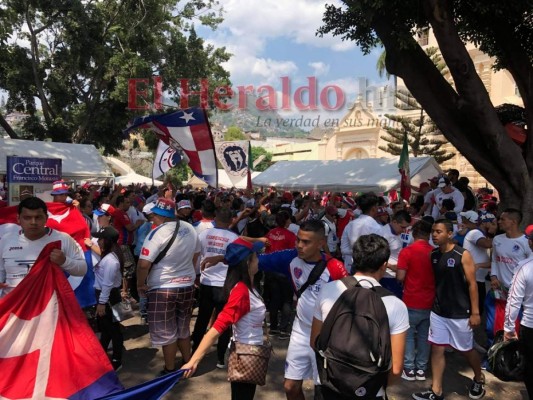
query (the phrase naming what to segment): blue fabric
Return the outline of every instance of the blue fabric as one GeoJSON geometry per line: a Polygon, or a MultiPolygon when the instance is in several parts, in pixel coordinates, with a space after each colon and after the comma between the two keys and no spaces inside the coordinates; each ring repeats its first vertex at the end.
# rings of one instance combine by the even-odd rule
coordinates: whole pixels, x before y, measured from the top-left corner
{"type": "Polygon", "coordinates": [[[173,388],[183,376],[185,370],[178,370],[178,371],[170,373],[139,385],[96,399],[97,400],[158,400],[173,388]]]}
{"type": "Polygon", "coordinates": [[[426,371],[428,368],[428,362],[430,354],[430,344],[428,341],[428,337],[430,322],[430,310],[421,310],[408,308],[409,322],[410,326],[407,332],[405,353],[404,360],[404,368],[410,370],[421,370],[426,371]]]}

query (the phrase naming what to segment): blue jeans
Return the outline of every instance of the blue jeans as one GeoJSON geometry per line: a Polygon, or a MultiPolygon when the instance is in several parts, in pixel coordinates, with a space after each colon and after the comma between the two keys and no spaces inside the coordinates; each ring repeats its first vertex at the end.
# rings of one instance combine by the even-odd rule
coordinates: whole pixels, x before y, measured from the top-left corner
{"type": "Polygon", "coordinates": [[[404,368],[410,370],[422,370],[426,372],[430,353],[430,344],[428,341],[428,334],[430,322],[430,310],[425,310],[408,308],[409,322],[410,326],[407,332],[406,345],[404,360],[404,368]]]}

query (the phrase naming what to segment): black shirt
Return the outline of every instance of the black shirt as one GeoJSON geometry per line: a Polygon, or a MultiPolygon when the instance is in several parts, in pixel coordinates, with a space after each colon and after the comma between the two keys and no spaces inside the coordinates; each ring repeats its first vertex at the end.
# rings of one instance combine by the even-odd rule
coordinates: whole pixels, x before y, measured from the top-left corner
{"type": "Polygon", "coordinates": [[[431,256],[431,261],[435,277],[436,291],[436,295],[432,311],[441,317],[453,319],[462,319],[470,317],[470,298],[469,291],[462,263],[462,257],[464,250],[462,247],[455,245],[451,251],[442,254],[439,248],[432,251],[431,256]]]}

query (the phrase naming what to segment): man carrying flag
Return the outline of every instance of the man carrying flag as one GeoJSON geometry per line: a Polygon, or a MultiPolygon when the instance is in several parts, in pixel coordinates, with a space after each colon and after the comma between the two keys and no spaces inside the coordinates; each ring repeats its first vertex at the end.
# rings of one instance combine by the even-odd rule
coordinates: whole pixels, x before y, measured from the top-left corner
{"type": "Polygon", "coordinates": [[[75,276],[84,276],[87,270],[87,265],[81,247],[68,235],[45,226],[48,218],[46,203],[40,199],[33,196],[22,201],[18,206],[18,222],[22,229],[16,234],[5,236],[0,243],[0,288],[3,292],[0,296],[4,296],[20,283],[29,272],[41,251],[46,244],[56,241],[61,241],[61,249],[55,249],[50,254],[50,261],[58,265],[69,274],[75,276]]]}
{"type": "Polygon", "coordinates": [[[400,192],[402,199],[409,202],[411,194],[410,178],[409,157],[407,134],[404,134],[403,145],[398,166],[401,177],[400,192]]]}

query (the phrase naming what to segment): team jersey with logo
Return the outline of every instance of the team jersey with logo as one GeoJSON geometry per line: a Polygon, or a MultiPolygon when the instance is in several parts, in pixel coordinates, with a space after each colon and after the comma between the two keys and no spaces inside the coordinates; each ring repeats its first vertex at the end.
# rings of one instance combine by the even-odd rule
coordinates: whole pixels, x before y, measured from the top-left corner
{"type": "Polygon", "coordinates": [[[433,218],[438,219],[440,214],[440,211],[442,207],[442,202],[446,199],[451,199],[455,202],[455,207],[453,211],[457,214],[457,217],[460,223],[460,218],[459,213],[462,212],[464,205],[464,198],[461,192],[454,188],[450,193],[446,193],[442,192],[435,194],[435,205],[432,210],[432,214],[433,218]]]}
{"type": "MultiPolygon", "coordinates": [[[[233,232],[226,229],[212,228],[203,231],[199,234],[198,251],[200,251],[202,260],[207,257],[225,255],[227,246],[239,237],[233,232]]],[[[223,287],[227,274],[228,266],[222,262],[217,263],[217,264],[205,269],[201,272],[200,283],[204,285],[218,287],[223,287]]]]}
{"type": "Polygon", "coordinates": [[[0,282],[4,282],[9,286],[3,289],[2,296],[5,295],[15,288],[27,275],[30,271],[42,250],[47,244],[56,241],[61,241],[61,249],[65,255],[66,259],[65,263],[60,267],[72,276],[82,276],[86,273],[87,265],[80,245],[73,240],[69,235],[49,228],[47,228],[47,232],[42,238],[35,240],[28,240],[19,228],[18,233],[14,233],[4,236],[0,242],[0,282]]]}
{"type": "Polygon", "coordinates": [[[493,250],[491,266],[491,275],[495,275],[503,286],[505,290],[508,290],[512,281],[514,275],[515,269],[519,262],[533,255],[528,244],[528,240],[524,235],[517,238],[510,238],[505,234],[499,234],[493,240],[493,250]]]}
{"type": "MultiPolygon", "coordinates": [[[[193,264],[193,257],[197,249],[198,236],[191,224],[181,221],[177,235],[172,245],[162,259],[157,264],[153,264],[147,278],[147,282],[149,290],[160,288],[167,288],[184,287],[193,285],[196,274],[193,264]]],[[[175,229],[176,222],[167,222],[154,229],[146,238],[139,258],[152,262],[156,259],[160,252],[164,249],[171,238],[175,229]]]]}
{"type": "MultiPolygon", "coordinates": [[[[331,258],[327,259],[323,253],[322,257],[327,260],[326,268],[315,284],[309,286],[302,294],[298,301],[296,318],[293,325],[293,329],[308,336],[310,335],[313,314],[316,300],[323,284],[348,276],[344,265],[338,260],[331,258]]],[[[306,283],[310,274],[316,263],[309,263],[298,257],[297,250],[287,250],[259,256],[259,270],[283,273],[289,276],[293,285],[294,290],[297,291],[306,283]]]]}
{"type": "Polygon", "coordinates": [[[436,293],[432,311],[436,314],[442,317],[452,319],[460,319],[469,318],[470,314],[470,299],[468,287],[462,263],[462,256],[465,250],[459,246],[455,245],[451,251],[443,253],[437,248],[431,252],[431,262],[435,277],[436,293]]]}
{"type": "Polygon", "coordinates": [[[205,219],[201,219],[193,224],[194,228],[195,229],[197,234],[199,234],[205,230],[209,229],[214,227],[214,220],[205,219]]]}

